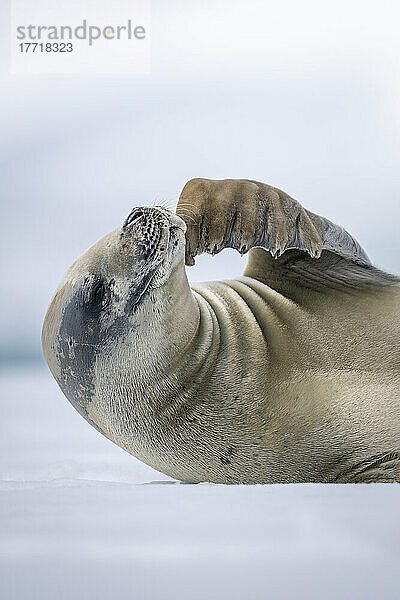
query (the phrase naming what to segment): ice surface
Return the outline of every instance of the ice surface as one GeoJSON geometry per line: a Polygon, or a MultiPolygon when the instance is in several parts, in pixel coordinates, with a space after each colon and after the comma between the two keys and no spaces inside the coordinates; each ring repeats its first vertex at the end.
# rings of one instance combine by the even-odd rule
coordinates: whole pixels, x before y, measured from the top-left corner
{"type": "Polygon", "coordinates": [[[177,483],[143,465],[97,433],[72,409],[44,368],[10,372],[1,374],[0,535],[0,598],[54,599],[86,598],[123,600],[170,599],[266,599],[270,598],[345,599],[397,599],[399,595],[400,526],[399,521],[400,485],[302,485],[246,486],[186,485],[177,483]]]}

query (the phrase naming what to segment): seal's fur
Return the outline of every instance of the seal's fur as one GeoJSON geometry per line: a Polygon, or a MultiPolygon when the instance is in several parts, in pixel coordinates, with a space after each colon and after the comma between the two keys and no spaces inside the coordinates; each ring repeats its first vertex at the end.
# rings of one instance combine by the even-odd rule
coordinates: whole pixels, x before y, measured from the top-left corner
{"type": "Polygon", "coordinates": [[[62,390],[82,415],[110,439],[156,469],[183,481],[231,483],[400,481],[400,423],[399,278],[374,268],[362,248],[345,230],[302,208],[300,204],[279,190],[254,181],[194,179],[185,185],[178,203],[177,216],[161,208],[135,208],[123,224],[88,250],[68,271],[49,308],[43,328],[43,346],[46,359],[62,390]],[[217,253],[228,246],[250,255],[244,275],[233,280],[189,286],[184,268],[201,252],[217,253]]]}

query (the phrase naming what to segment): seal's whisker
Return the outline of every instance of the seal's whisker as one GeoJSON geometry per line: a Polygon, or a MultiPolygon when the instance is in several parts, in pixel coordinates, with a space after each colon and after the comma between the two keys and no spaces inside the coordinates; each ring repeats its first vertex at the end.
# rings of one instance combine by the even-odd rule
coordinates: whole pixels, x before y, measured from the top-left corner
{"type": "Polygon", "coordinates": [[[183,215],[183,220],[190,220],[193,224],[198,225],[198,222],[197,222],[191,217],[187,215],[183,215]]]}
{"type": "Polygon", "coordinates": [[[163,202],[165,208],[172,211],[174,206],[174,201],[170,200],[169,201],[166,197],[163,202]]]}
{"type": "Polygon", "coordinates": [[[193,210],[191,211],[197,214],[198,214],[198,211],[196,210],[196,206],[188,202],[180,201],[178,203],[177,209],[179,209],[181,207],[189,208],[193,210]]]}
{"type": "Polygon", "coordinates": [[[180,210],[184,210],[189,213],[193,215],[194,217],[198,218],[200,217],[199,213],[198,213],[190,208],[189,208],[186,206],[179,206],[177,209],[177,214],[178,214],[180,210]]]}
{"type": "Polygon", "coordinates": [[[199,216],[199,214],[195,211],[189,207],[187,206],[178,206],[177,209],[178,213],[180,209],[181,210],[185,210],[191,213],[196,216],[199,216]]]}
{"type": "MultiPolygon", "coordinates": [[[[182,209],[182,216],[187,219],[189,219],[194,223],[197,225],[199,224],[199,221],[195,220],[195,218],[191,215],[184,212],[185,211],[188,209],[182,209]]],[[[179,212],[178,214],[177,212],[178,216],[180,216],[179,212]]]]}
{"type": "Polygon", "coordinates": [[[196,217],[199,217],[198,213],[197,213],[189,208],[185,207],[179,207],[177,210],[177,214],[181,211],[185,210],[187,212],[191,214],[196,217]]]}
{"type": "Polygon", "coordinates": [[[169,200],[165,198],[161,198],[161,199],[156,197],[153,201],[152,203],[152,207],[156,207],[157,206],[161,208],[163,208],[167,210],[173,211],[173,201],[169,200]]]}

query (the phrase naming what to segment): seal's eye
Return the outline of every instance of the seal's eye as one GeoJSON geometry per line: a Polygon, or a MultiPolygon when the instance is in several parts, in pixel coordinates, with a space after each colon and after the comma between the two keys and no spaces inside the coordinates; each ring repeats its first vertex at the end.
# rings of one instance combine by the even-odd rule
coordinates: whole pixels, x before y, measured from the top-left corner
{"type": "Polygon", "coordinates": [[[92,295],[92,301],[94,304],[98,304],[102,302],[105,294],[105,288],[104,284],[101,282],[95,285],[92,295]]]}
{"type": "Polygon", "coordinates": [[[89,301],[88,303],[91,309],[95,310],[99,310],[105,305],[107,298],[107,292],[106,287],[103,281],[97,281],[92,287],[89,297],[89,301]]]}

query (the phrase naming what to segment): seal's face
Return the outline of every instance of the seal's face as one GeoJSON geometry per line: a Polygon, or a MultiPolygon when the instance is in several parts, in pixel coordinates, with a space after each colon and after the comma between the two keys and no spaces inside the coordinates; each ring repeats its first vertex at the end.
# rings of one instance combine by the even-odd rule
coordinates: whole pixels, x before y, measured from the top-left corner
{"type": "Polygon", "coordinates": [[[53,374],[64,393],[81,414],[95,425],[89,417],[88,405],[94,398],[98,381],[103,371],[112,368],[116,373],[122,362],[128,370],[134,353],[145,356],[152,343],[157,344],[157,336],[162,337],[169,304],[174,301],[174,273],[179,271],[180,277],[184,276],[185,223],[167,209],[143,207],[133,209],[121,227],[111,232],[86,251],[68,270],[51,303],[44,321],[42,337],[45,357],[53,374]]]}

